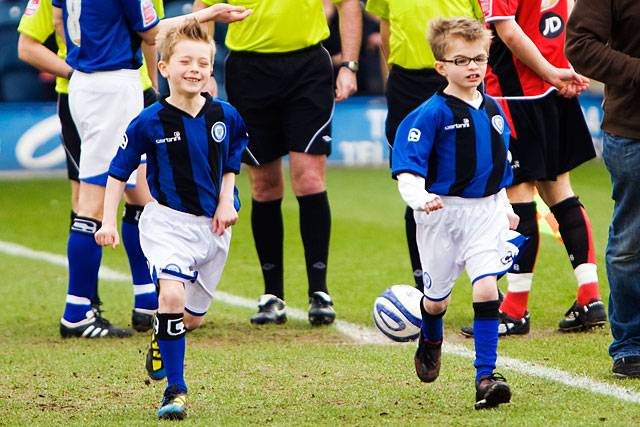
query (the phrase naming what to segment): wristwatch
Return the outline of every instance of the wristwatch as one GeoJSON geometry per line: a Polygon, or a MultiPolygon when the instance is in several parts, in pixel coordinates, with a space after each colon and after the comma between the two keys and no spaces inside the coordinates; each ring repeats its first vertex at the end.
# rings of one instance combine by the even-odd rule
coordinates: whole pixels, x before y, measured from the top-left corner
{"type": "Polygon", "coordinates": [[[357,61],[344,61],[346,62],[341,62],[339,65],[339,67],[345,67],[349,69],[351,71],[355,73],[359,70],[359,62],[357,61]]]}

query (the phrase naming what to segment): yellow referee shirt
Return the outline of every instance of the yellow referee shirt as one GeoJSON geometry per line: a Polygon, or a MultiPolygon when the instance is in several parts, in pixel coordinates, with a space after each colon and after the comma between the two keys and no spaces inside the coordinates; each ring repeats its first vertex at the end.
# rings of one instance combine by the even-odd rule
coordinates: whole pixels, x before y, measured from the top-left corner
{"type": "Polygon", "coordinates": [[[415,69],[434,68],[435,60],[426,38],[429,22],[435,18],[464,17],[483,19],[483,13],[477,0],[367,0],[366,5],[366,10],[390,23],[390,51],[388,62],[409,69],[415,69]]]}
{"type": "MultiPolygon", "coordinates": [[[[253,9],[253,14],[242,21],[230,24],[226,38],[226,46],[233,51],[248,51],[262,53],[277,53],[294,51],[317,44],[329,36],[329,30],[324,12],[322,0],[227,0],[226,3],[253,9]]],[[[221,0],[202,0],[203,4],[210,5],[224,2],[221,0]]],[[[342,0],[333,0],[335,4],[342,0]]]]}
{"type": "MultiPolygon", "coordinates": [[[[40,43],[44,43],[55,31],[53,24],[52,9],[51,0],[30,0],[25,10],[18,27],[18,32],[23,34],[32,38],[40,43]]],[[[141,81],[143,90],[149,89],[152,85],[143,56],[143,64],[140,69],[141,81]]],[[[68,94],[68,80],[57,76],[55,90],[59,93],[68,94]]],[[[66,59],[66,48],[65,41],[60,39],[56,32],[55,37],[58,48],[57,54],[61,59],[66,59]]],[[[162,0],[152,0],[158,15],[161,20],[164,16],[164,9],[162,0]]]]}

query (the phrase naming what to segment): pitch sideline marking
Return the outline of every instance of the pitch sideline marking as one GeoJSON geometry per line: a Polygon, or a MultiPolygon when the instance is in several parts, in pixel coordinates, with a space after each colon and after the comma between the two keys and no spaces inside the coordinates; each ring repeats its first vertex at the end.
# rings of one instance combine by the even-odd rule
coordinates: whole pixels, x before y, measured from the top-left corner
{"type": "MultiPolygon", "coordinates": [[[[640,393],[631,389],[595,380],[589,377],[568,372],[509,357],[499,357],[497,364],[505,368],[530,376],[537,377],[576,388],[584,389],[593,393],[611,397],[627,402],[640,403],[640,393]]],[[[360,344],[395,345],[372,328],[355,324],[342,320],[336,320],[335,325],[336,329],[360,344]]],[[[46,262],[60,266],[67,267],[67,261],[66,257],[42,251],[37,251],[21,245],[0,240],[0,252],[7,254],[46,262]]],[[[223,292],[218,290],[215,295],[219,301],[227,304],[255,310],[256,305],[255,301],[223,292]]],[[[100,269],[99,277],[104,280],[129,282],[130,276],[103,266],[100,269]]],[[[470,359],[474,359],[474,352],[461,345],[445,343],[444,352],[470,359]]],[[[302,310],[288,307],[287,312],[290,317],[300,320],[307,320],[307,313],[302,310]]]]}

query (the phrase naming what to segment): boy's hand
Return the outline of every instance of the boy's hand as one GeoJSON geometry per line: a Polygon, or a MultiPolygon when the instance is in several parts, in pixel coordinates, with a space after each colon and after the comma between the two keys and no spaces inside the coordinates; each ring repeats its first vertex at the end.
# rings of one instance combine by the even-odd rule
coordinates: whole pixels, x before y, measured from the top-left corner
{"type": "Polygon", "coordinates": [[[101,246],[105,246],[110,245],[115,249],[119,244],[119,235],[115,225],[103,224],[101,228],[95,233],[95,239],[97,244],[101,246]]]}
{"type": "Polygon", "coordinates": [[[248,16],[253,13],[253,9],[247,9],[242,6],[234,6],[224,3],[219,3],[202,10],[201,15],[197,19],[202,23],[212,21],[227,23],[231,23],[245,19],[248,16]]]}
{"type": "Polygon", "coordinates": [[[509,225],[509,229],[512,230],[516,230],[517,227],[519,223],[519,216],[516,214],[512,212],[507,212],[507,214],[509,225]]]}
{"type": "Polygon", "coordinates": [[[425,212],[430,213],[440,209],[444,208],[444,204],[441,198],[437,196],[434,199],[426,203],[424,210],[425,212]]]}
{"type": "Polygon", "coordinates": [[[233,225],[237,222],[238,216],[237,212],[234,206],[233,201],[228,201],[224,200],[220,201],[214,215],[212,222],[212,231],[216,234],[222,236],[226,228],[233,225]]]}

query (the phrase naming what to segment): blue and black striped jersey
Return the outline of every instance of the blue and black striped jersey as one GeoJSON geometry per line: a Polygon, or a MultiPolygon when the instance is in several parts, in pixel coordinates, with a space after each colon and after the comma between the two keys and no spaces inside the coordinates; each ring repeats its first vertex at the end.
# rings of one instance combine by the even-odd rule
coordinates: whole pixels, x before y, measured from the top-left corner
{"type": "MultiPolygon", "coordinates": [[[[147,154],[147,178],[152,196],[161,204],[182,212],[213,217],[216,209],[223,174],[230,172],[239,173],[241,164],[241,156],[248,142],[247,131],[243,120],[235,108],[226,102],[206,96],[206,101],[201,111],[194,117],[168,103],[164,98],[144,110],[128,126],[121,145],[109,168],[109,176],[125,182],[138,165],[142,154],[147,154]]],[[[237,211],[240,207],[239,200],[235,188],[233,200],[237,211]]]]}
{"type": "Polygon", "coordinates": [[[393,178],[404,171],[424,177],[426,181],[426,190],[433,194],[471,198],[478,198],[494,194],[511,184],[513,175],[508,151],[509,147],[510,130],[502,111],[494,99],[485,95],[482,104],[477,109],[462,100],[444,93],[440,91],[408,115],[401,123],[396,134],[392,157],[392,172],[393,178]]]}
{"type": "Polygon", "coordinates": [[[137,33],[146,31],[158,24],[159,18],[151,0],[117,0],[107,1],[85,0],[52,0],[52,6],[62,8],[66,39],[67,53],[66,61],[72,68],[88,73],[99,71],[109,71],[123,69],[138,69],[142,65],[141,38],[137,33]]]}

